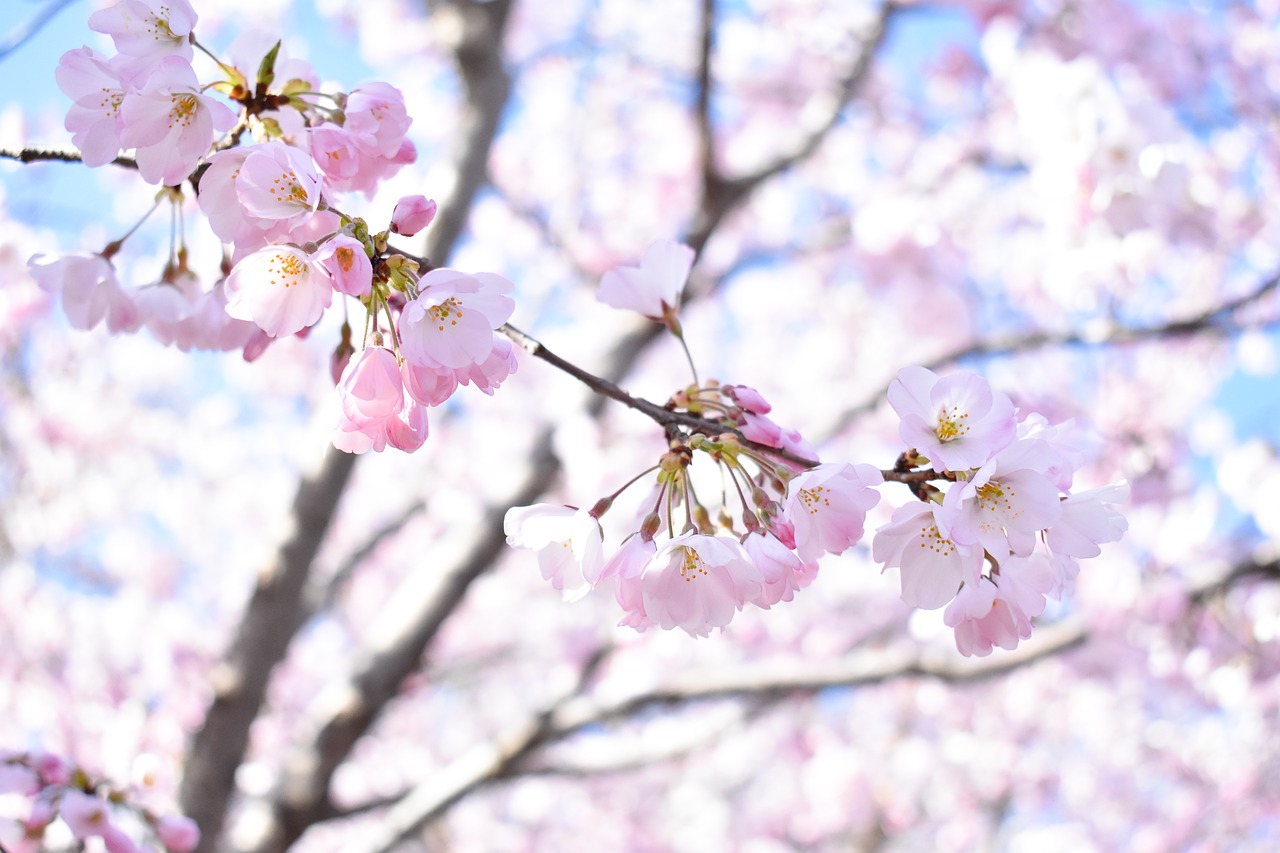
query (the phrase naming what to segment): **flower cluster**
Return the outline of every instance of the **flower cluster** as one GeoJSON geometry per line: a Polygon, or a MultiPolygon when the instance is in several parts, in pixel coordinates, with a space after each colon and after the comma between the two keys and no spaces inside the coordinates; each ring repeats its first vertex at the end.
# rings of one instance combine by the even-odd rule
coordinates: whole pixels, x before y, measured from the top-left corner
{"type": "Polygon", "coordinates": [[[799,472],[790,450],[809,446],[794,431],[764,430],[762,440],[740,440],[744,420],[759,424],[768,406],[758,392],[744,386],[709,385],[686,390],[673,399],[673,411],[719,415],[713,423],[734,431],[676,437],[655,467],[654,491],[634,532],[616,550],[606,552],[600,519],[618,495],[603,499],[589,509],[541,504],[510,509],[504,522],[509,545],[536,550],[543,576],[569,600],[578,600],[594,589],[609,587],[626,613],[621,623],[642,630],[651,626],[681,629],[694,636],[705,636],[714,628],[723,628],[748,604],[764,608],[789,600],[815,577],[820,555],[842,552],[861,539],[866,511],[877,503],[881,472],[869,465],[823,464],[799,472]],[[696,457],[712,459],[732,488],[718,506],[708,506],[700,496],[694,464],[696,457]],[[744,400],[757,411],[743,408],[744,400]]]}
{"type": "Polygon", "coordinates": [[[196,15],[186,0],[123,0],[90,16],[90,27],[111,36],[119,54],[108,57],[86,47],[64,54],[58,70],[58,83],[74,102],[65,122],[88,165],[103,165],[128,148],[144,180],[165,184],[177,218],[184,182],[190,180],[210,228],[229,249],[230,271],[207,292],[188,268],[185,244],[175,245],[158,283],[135,289],[120,286],[112,261],[124,239],[96,254],[34,255],[29,268],[44,291],[60,294],[71,325],[85,330],[104,322],[112,333],[148,328],[162,341],[187,348],[240,349],[252,359],[278,338],[308,332],[338,295],[358,300],[365,310],[364,334],[357,348],[345,323],[332,363],[341,410],[332,436],[335,446],[348,451],[419,448],[427,435],[426,407],[439,405],[461,385],[473,384],[489,394],[517,368],[511,344],[494,333],[512,313],[511,284],[498,276],[428,268],[425,262],[389,247],[390,235],[412,236],[432,223],[436,202],[416,194],[399,199],[387,228],[375,234],[365,221],[338,209],[337,193],[371,191],[417,155],[406,135],[411,123],[400,91],[383,82],[367,83],[347,93],[321,93],[310,66],[283,55],[280,46],[249,35],[232,46],[229,61],[216,60],[218,78],[201,84],[192,65],[195,48],[207,52],[193,36],[196,15]],[[239,107],[238,114],[204,92],[219,91],[239,107]]]}
{"type": "Polygon", "coordinates": [[[910,483],[913,472],[937,476],[916,480],[918,501],[895,510],[891,522],[875,531],[873,559],[900,570],[903,600],[924,610],[945,607],[944,622],[954,630],[961,653],[987,655],[996,644],[1010,650],[1031,634],[1031,620],[1043,613],[1047,597],[1059,598],[1072,587],[1080,559],[1099,555],[1099,544],[1118,540],[1128,525],[1113,505],[1126,499],[1127,487],[1122,484],[1072,494],[1073,452],[1062,440],[1062,429],[1033,414],[1019,418],[1010,399],[970,372],[940,378],[923,367],[902,369],[888,390],[889,402],[900,417],[900,436],[910,447],[896,467],[910,483]],[[945,492],[932,482],[946,484],[945,492]]]}
{"type": "Polygon", "coordinates": [[[82,770],[56,756],[45,753],[15,753],[0,751],[0,797],[10,797],[26,804],[25,816],[16,819],[0,816],[0,845],[9,853],[37,853],[59,831],[81,843],[97,837],[109,853],[142,853],[156,849],[149,841],[156,841],[169,853],[186,853],[196,847],[200,836],[195,823],[186,817],[158,813],[132,802],[132,793],[94,780],[82,770]],[[150,838],[144,841],[134,840],[140,835],[150,838]]]}
{"type": "MultiPolygon", "coordinates": [[[[813,447],[795,430],[783,428],[767,417],[772,408],[760,393],[749,386],[696,382],[673,396],[665,408],[674,418],[665,426],[669,446],[656,465],[589,509],[543,504],[512,508],[504,523],[509,545],[536,551],[543,576],[571,602],[602,586],[611,590],[625,613],[621,623],[642,630],[654,626],[704,636],[725,625],[748,604],[763,608],[791,599],[815,577],[820,555],[843,552],[861,539],[866,512],[878,502],[881,472],[869,465],[819,464],[813,447]],[[601,519],[621,492],[653,472],[653,493],[644,503],[635,530],[617,548],[606,551],[601,519]],[[694,459],[709,459],[720,470],[721,479],[699,477],[694,459]],[[706,484],[719,482],[719,506],[704,503],[706,484]]],[[[612,306],[640,313],[681,335],[676,313],[694,257],[694,250],[675,241],[659,240],[649,246],[639,267],[619,267],[604,274],[597,297],[612,306]]]]}

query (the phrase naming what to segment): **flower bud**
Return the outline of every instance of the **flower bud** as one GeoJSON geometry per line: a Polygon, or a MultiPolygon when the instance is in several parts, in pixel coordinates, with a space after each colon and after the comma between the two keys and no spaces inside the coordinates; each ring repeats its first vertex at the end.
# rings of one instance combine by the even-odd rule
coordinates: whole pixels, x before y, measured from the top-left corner
{"type": "Polygon", "coordinates": [[[421,195],[404,196],[398,201],[393,211],[390,230],[395,233],[405,236],[412,236],[427,227],[435,217],[437,210],[436,202],[421,195]]]}

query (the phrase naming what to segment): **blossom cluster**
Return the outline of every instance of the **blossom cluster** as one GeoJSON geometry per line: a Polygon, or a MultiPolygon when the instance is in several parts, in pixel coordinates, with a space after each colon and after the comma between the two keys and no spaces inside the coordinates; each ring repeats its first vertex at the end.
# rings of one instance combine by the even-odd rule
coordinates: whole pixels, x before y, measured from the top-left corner
{"type": "Polygon", "coordinates": [[[1071,494],[1074,455],[1061,425],[1051,428],[1039,414],[1018,415],[1011,400],[973,373],[963,372],[941,377],[920,366],[901,370],[888,391],[889,402],[900,417],[900,436],[909,447],[896,468],[909,480],[912,471],[941,475],[918,486],[919,501],[897,508],[889,524],[877,529],[872,548],[874,560],[900,570],[902,600],[923,610],[945,607],[944,622],[954,629],[958,648],[964,654],[988,655],[996,645],[1009,650],[1031,634],[1032,620],[1044,611],[1049,597],[1058,599],[1071,589],[1079,568],[1077,559],[1098,556],[1101,544],[1118,540],[1128,524],[1114,506],[1128,496],[1124,483],[1071,494]]]}
{"type": "Polygon", "coordinates": [[[497,275],[437,269],[389,246],[390,235],[413,236],[432,222],[436,203],[420,194],[401,197],[386,228],[379,232],[338,208],[338,193],[369,193],[417,155],[407,133],[411,123],[400,90],[378,81],[342,93],[323,93],[308,64],[286,57],[280,46],[251,35],[231,46],[229,61],[216,60],[218,78],[201,83],[193,67],[197,17],[187,0],[123,0],[90,16],[90,27],[111,36],[118,53],[108,57],[85,46],[62,56],[57,82],[74,102],[65,122],[87,165],[101,166],[129,148],[142,179],[169,187],[163,193],[177,209],[183,200],[181,184],[190,181],[211,230],[227,246],[229,271],[206,292],[188,266],[185,244],[175,245],[158,283],[137,289],[120,286],[112,261],[124,239],[95,254],[35,255],[29,263],[34,278],[45,291],[60,294],[71,326],[85,330],[104,322],[111,332],[131,332],[145,326],[163,342],[187,348],[240,349],[251,360],[276,339],[309,332],[337,297],[348,296],[365,308],[364,334],[357,347],[346,324],[332,361],[340,406],[332,436],[334,445],[348,451],[419,448],[427,436],[426,407],[439,405],[461,385],[473,384],[489,394],[517,367],[511,344],[494,333],[512,312],[511,284],[497,275]],[[238,113],[206,93],[219,91],[239,107],[238,113]]]}
{"type": "Polygon", "coordinates": [[[7,810],[0,814],[0,845],[9,853],[37,853],[60,833],[81,843],[93,838],[99,838],[109,853],[154,853],[156,842],[170,853],[186,853],[196,847],[200,834],[194,822],[183,816],[158,813],[132,802],[131,793],[94,780],[81,769],[54,755],[46,753],[17,753],[0,751],[0,804],[16,803],[21,810],[16,818],[7,810]]]}
{"type": "MultiPolygon", "coordinates": [[[[1080,558],[1098,556],[1101,544],[1119,539],[1127,524],[1113,506],[1126,496],[1123,484],[1071,494],[1074,450],[1064,441],[1067,426],[1050,427],[1040,415],[1018,413],[1009,397],[993,390],[981,377],[965,372],[941,378],[923,367],[908,367],[892,382],[887,397],[900,418],[900,435],[909,448],[889,472],[864,464],[818,464],[816,450],[799,434],[770,419],[771,406],[757,390],[743,385],[696,383],[672,396],[665,410],[691,418],[665,425],[670,447],[655,466],[655,491],[619,548],[606,551],[600,518],[611,509],[616,493],[587,508],[541,504],[512,508],[504,521],[509,545],[536,551],[543,576],[570,601],[602,587],[611,588],[625,614],[620,623],[637,628],[679,628],[696,637],[726,626],[748,603],[764,608],[789,600],[815,577],[821,555],[842,553],[862,539],[867,512],[880,501],[876,488],[888,478],[909,485],[918,500],[898,508],[874,536],[871,555],[886,568],[899,568],[903,601],[924,610],[948,606],[944,616],[963,655],[988,655],[996,644],[1010,650],[1031,634],[1031,621],[1045,610],[1047,596],[1059,597],[1072,586],[1080,558]],[[696,492],[692,462],[700,454],[718,465],[737,502],[723,498],[713,514],[696,492]]],[[[606,304],[643,314],[682,337],[677,311],[695,253],[672,240],[651,243],[638,267],[622,267],[605,273],[596,296],[606,304]]]]}
{"type": "Polygon", "coordinates": [[[617,549],[606,552],[600,518],[610,508],[616,494],[587,509],[543,504],[512,508],[505,517],[508,544],[536,551],[543,576],[571,602],[600,587],[610,589],[625,612],[621,623],[635,628],[679,628],[694,636],[705,636],[714,628],[723,628],[748,604],[763,608],[791,599],[816,576],[819,556],[842,552],[861,539],[866,512],[879,501],[880,471],[869,465],[818,464],[808,470],[792,462],[794,449],[812,450],[797,432],[779,429],[766,417],[770,405],[750,387],[711,384],[682,391],[676,411],[713,415],[726,432],[675,439],[654,468],[654,494],[646,501],[636,529],[617,549]],[[694,458],[708,458],[718,465],[737,500],[711,508],[700,498],[694,458]],[[745,423],[757,437],[744,443],[745,423]]]}

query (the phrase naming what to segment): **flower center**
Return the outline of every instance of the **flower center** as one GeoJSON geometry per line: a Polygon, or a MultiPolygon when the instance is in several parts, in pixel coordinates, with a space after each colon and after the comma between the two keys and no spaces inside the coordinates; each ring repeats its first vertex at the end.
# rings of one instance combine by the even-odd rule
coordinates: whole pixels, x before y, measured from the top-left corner
{"type": "Polygon", "coordinates": [[[697,577],[709,575],[705,565],[696,549],[682,545],[683,557],[680,568],[680,576],[687,582],[694,581],[697,577]]]}
{"type": "Polygon", "coordinates": [[[959,407],[953,406],[949,408],[944,407],[939,409],[935,433],[941,443],[946,443],[957,440],[963,437],[971,430],[967,422],[970,413],[960,411],[959,407]]]}
{"type": "Polygon", "coordinates": [[[296,255],[283,253],[276,253],[268,266],[268,273],[272,276],[270,284],[282,283],[286,288],[297,283],[299,278],[307,273],[309,268],[307,263],[296,255]]]}
{"type": "Polygon", "coordinates": [[[189,127],[196,112],[198,104],[196,98],[193,94],[173,95],[171,99],[172,106],[169,114],[170,118],[170,127],[177,123],[185,127],[189,127]]]}
{"type": "Polygon", "coordinates": [[[919,538],[921,549],[927,549],[943,557],[949,557],[957,552],[955,545],[950,539],[942,537],[935,523],[927,523],[922,526],[919,538]]]}
{"type": "Polygon", "coordinates": [[[816,515],[823,507],[830,507],[829,489],[820,485],[813,488],[802,488],[798,494],[801,502],[810,515],[816,515]]]}
{"type": "Polygon", "coordinates": [[[273,180],[273,185],[268,190],[276,201],[289,204],[309,205],[307,190],[301,184],[293,170],[288,170],[281,173],[280,177],[273,180]]]}
{"type": "Polygon", "coordinates": [[[446,323],[455,327],[462,315],[462,304],[454,297],[450,297],[438,305],[432,306],[428,309],[429,316],[436,322],[439,331],[444,331],[446,323]]]}
{"type": "Polygon", "coordinates": [[[1006,494],[1005,485],[998,481],[992,480],[980,487],[976,491],[981,509],[993,512],[1002,509],[1008,511],[1012,510],[1011,498],[1015,496],[1015,492],[1010,488],[1006,494]]]}

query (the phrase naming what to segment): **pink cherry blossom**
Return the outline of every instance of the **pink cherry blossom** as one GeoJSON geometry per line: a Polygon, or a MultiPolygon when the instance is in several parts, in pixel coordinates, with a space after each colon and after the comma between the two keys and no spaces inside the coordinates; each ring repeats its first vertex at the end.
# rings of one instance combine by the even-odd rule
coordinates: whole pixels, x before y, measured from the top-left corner
{"type": "Polygon", "coordinates": [[[226,105],[204,94],[189,63],[178,56],[167,56],[158,63],[155,70],[139,90],[127,92],[120,106],[121,122],[120,142],[124,147],[134,147],[139,172],[148,183],[179,184],[193,172],[201,159],[208,154],[216,131],[227,131],[236,123],[236,116],[226,105]]]}
{"type": "Polygon", "coordinates": [[[314,258],[300,248],[289,246],[268,246],[244,258],[233,268],[226,281],[227,313],[234,318],[252,321],[271,337],[281,337],[295,333],[317,322],[332,300],[333,287],[328,275],[314,258]]]}
{"type": "Polygon", "coordinates": [[[103,835],[104,831],[111,827],[109,805],[105,799],[69,787],[62,792],[59,802],[59,814],[75,836],[80,839],[103,835]]]}
{"type": "Polygon", "coordinates": [[[428,226],[435,217],[437,210],[436,202],[421,195],[403,196],[396,204],[392,214],[391,223],[391,231],[406,236],[413,236],[428,226]]]}
{"type": "Polygon", "coordinates": [[[983,558],[981,550],[956,543],[949,538],[940,516],[941,507],[934,503],[914,502],[895,509],[890,523],[877,529],[872,546],[873,559],[884,564],[885,568],[898,567],[900,571],[902,599],[909,605],[923,609],[938,609],[953,599],[963,583],[976,583],[982,572],[983,558]]]}
{"type": "Polygon", "coordinates": [[[188,853],[196,847],[200,838],[200,832],[194,821],[189,818],[178,815],[163,815],[155,821],[154,826],[157,837],[167,850],[173,853],[188,853]]]}
{"type": "Polygon", "coordinates": [[[1017,432],[1013,404],[1006,395],[993,391],[985,380],[973,373],[962,372],[940,378],[926,368],[913,366],[902,369],[888,388],[888,400],[901,419],[900,434],[904,442],[946,470],[965,470],[980,467],[1013,440],[1017,432]]]}
{"type": "Polygon", "coordinates": [[[141,316],[130,294],[121,287],[117,280],[114,268],[102,255],[94,254],[43,255],[38,253],[29,260],[29,270],[39,286],[47,293],[61,293],[64,311],[72,328],[88,330],[105,321],[111,332],[135,332],[141,324],[141,316]]]}
{"type": "MultiPolygon", "coordinates": [[[[1002,453],[978,470],[969,480],[957,483],[948,490],[943,502],[943,515],[953,540],[964,545],[978,545],[999,559],[1011,553],[1024,556],[1030,554],[1035,545],[1035,534],[1057,521],[1062,512],[1058,488],[1043,474],[1027,468],[1009,468],[1010,464],[1020,464],[1022,460],[1002,453]],[[1014,460],[1006,464],[1006,458],[1014,460]]],[[[1042,441],[1035,444],[1047,447],[1042,441]]]]}
{"type": "Polygon", "coordinates": [[[384,158],[395,158],[399,153],[412,120],[405,109],[403,94],[396,87],[384,82],[373,82],[358,86],[349,93],[345,110],[346,120],[344,127],[355,136],[360,146],[384,158]]]}
{"type": "Polygon", "coordinates": [[[399,414],[404,406],[404,391],[396,356],[391,350],[377,345],[364,348],[347,366],[337,387],[344,414],[352,420],[381,420],[399,414]]]}
{"type": "Polygon", "coordinates": [[[1128,528],[1128,521],[1111,505],[1127,501],[1129,486],[1123,482],[1070,495],[1061,502],[1061,516],[1045,533],[1046,542],[1055,555],[1083,558],[1097,557],[1101,552],[1100,544],[1117,541],[1128,528]]]}
{"type": "Polygon", "coordinates": [[[761,593],[750,600],[753,604],[766,609],[777,603],[791,601],[796,591],[808,585],[817,574],[818,566],[816,561],[802,561],[796,553],[773,534],[758,530],[747,535],[742,543],[748,555],[761,574],[761,593]]]}
{"type": "Polygon", "coordinates": [[[387,419],[386,426],[388,444],[404,452],[414,452],[424,444],[429,434],[428,412],[425,406],[409,399],[396,417],[387,419]]]}
{"type": "Polygon", "coordinates": [[[1053,586],[1053,578],[1046,559],[1041,555],[1032,560],[1013,560],[1002,566],[1001,573],[990,578],[983,577],[974,582],[967,582],[944,612],[944,623],[955,630],[957,649],[964,655],[986,656],[997,646],[1012,651],[1020,640],[1032,636],[1032,620],[1043,611],[1045,604],[1044,594],[1053,586]]]}
{"type": "Polygon", "coordinates": [[[840,553],[858,542],[862,536],[866,512],[878,503],[880,496],[874,487],[884,481],[879,470],[867,464],[825,463],[798,475],[788,484],[785,516],[794,524],[795,548],[802,561],[813,561],[825,553],[840,553]]]}
{"type": "Polygon", "coordinates": [[[746,412],[763,415],[771,411],[772,407],[759,392],[749,386],[727,384],[721,386],[720,390],[746,412]]]}
{"type": "Polygon", "coordinates": [[[316,211],[322,195],[322,182],[313,160],[302,150],[278,141],[273,141],[250,147],[234,180],[237,197],[246,214],[261,220],[279,220],[290,223],[297,223],[316,211]]]}
{"type": "Polygon", "coordinates": [[[401,366],[403,382],[407,392],[415,401],[427,406],[436,406],[442,404],[457,390],[459,383],[453,370],[436,366],[424,366],[416,364],[406,359],[401,366]]]}
{"type": "Polygon", "coordinates": [[[618,602],[631,605],[630,618],[623,621],[636,627],[652,624],[667,630],[678,627],[692,636],[707,636],[712,628],[724,628],[746,602],[760,595],[763,577],[740,543],[733,538],[696,533],[686,533],[667,542],[660,547],[639,576],[619,577],[618,602]]]}
{"type": "Polygon", "coordinates": [[[320,247],[316,254],[316,260],[329,274],[336,290],[354,297],[368,296],[372,291],[372,263],[363,243],[347,234],[338,234],[320,247]]]}
{"type": "Polygon", "coordinates": [[[120,135],[122,124],[120,107],[126,93],[118,71],[107,57],[86,46],[63,54],[55,73],[59,88],[74,101],[66,117],[65,124],[86,165],[96,167],[111,162],[119,154],[121,147],[120,135]]]}
{"type": "Polygon", "coordinates": [[[419,282],[419,295],[408,303],[399,318],[398,328],[402,352],[405,358],[419,365],[452,368],[465,368],[485,363],[495,348],[493,330],[505,323],[514,309],[514,302],[508,295],[513,289],[512,284],[500,276],[490,273],[467,274],[446,268],[429,271],[419,282]]]}
{"type": "Polygon", "coordinates": [[[600,578],[605,562],[603,548],[603,534],[598,521],[585,509],[546,504],[509,508],[504,519],[504,528],[509,546],[536,550],[542,575],[555,589],[560,590],[565,601],[576,601],[585,596],[600,578]]]}
{"type": "Polygon", "coordinates": [[[118,52],[132,56],[159,58],[173,54],[189,62],[194,55],[189,36],[197,20],[197,15],[187,0],[119,0],[119,2],[95,12],[88,19],[89,28],[110,36],[118,52]]]}
{"type": "Polygon", "coordinates": [[[604,273],[596,297],[602,302],[616,308],[635,311],[656,321],[677,308],[695,257],[694,249],[670,239],[660,239],[651,243],[644,253],[639,267],[618,267],[604,273]]]}

